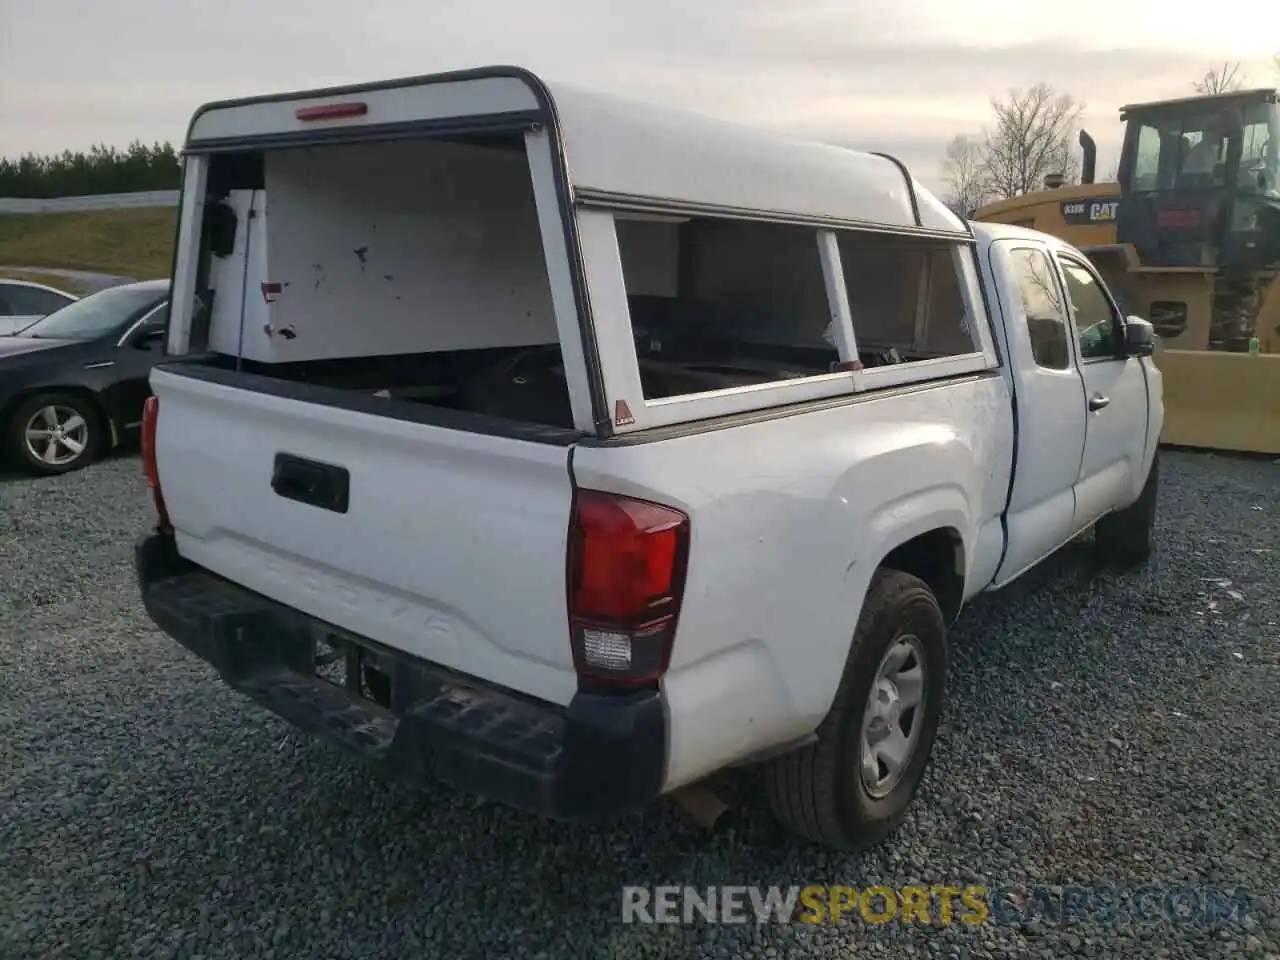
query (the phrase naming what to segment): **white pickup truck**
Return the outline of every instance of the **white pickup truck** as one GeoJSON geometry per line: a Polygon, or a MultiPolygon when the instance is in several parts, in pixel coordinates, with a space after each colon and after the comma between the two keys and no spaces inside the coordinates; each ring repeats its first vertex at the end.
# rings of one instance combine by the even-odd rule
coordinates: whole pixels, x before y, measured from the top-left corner
{"type": "Polygon", "coordinates": [[[1106,559],[1140,563],[1151,549],[1162,403],[1150,324],[1122,314],[1087,258],[1049,235],[958,220],[893,160],[546,84],[521,69],[498,68],[209,104],[193,117],[186,145],[166,361],[155,369],[144,427],[144,464],[158,519],[135,551],[142,598],[153,621],[260,705],[409,781],[430,777],[550,817],[588,821],[634,809],[731,765],[760,763],[775,812],[798,834],[841,848],[874,843],[891,830],[917,790],[943,707],[948,629],[969,597],[1005,585],[1090,526],[1106,559]]]}

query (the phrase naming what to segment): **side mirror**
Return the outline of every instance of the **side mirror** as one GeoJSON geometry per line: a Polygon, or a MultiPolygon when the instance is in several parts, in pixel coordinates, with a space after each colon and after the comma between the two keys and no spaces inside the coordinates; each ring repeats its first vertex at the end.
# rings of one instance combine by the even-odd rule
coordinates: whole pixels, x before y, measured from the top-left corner
{"type": "Polygon", "coordinates": [[[158,344],[162,344],[167,330],[163,327],[153,327],[140,330],[132,339],[131,345],[136,349],[150,351],[158,344]]]}
{"type": "Polygon", "coordinates": [[[1154,353],[1156,337],[1153,325],[1145,319],[1135,316],[1130,316],[1126,318],[1124,330],[1124,357],[1148,357],[1154,353]]]}

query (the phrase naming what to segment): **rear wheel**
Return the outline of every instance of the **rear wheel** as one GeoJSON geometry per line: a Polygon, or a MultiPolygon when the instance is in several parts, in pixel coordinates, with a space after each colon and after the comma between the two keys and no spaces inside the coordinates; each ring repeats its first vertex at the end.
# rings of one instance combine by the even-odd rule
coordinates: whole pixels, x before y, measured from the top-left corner
{"type": "Polygon", "coordinates": [[[776,815],[789,830],[807,839],[844,850],[878,844],[900,823],[917,790],[930,756],[943,705],[947,665],[945,621],[930,587],[916,577],[894,570],[882,569],[876,573],[864,603],[846,665],[830,711],[818,729],[816,742],[770,762],[764,770],[767,797],[776,815]]]}
{"type": "Polygon", "coordinates": [[[50,393],[29,397],[18,406],[8,424],[6,452],[16,463],[34,473],[46,475],[62,474],[87,466],[95,457],[101,441],[101,420],[92,404],[83,398],[72,394],[50,393]]]}
{"type": "Polygon", "coordinates": [[[1159,458],[1158,452],[1153,460],[1142,492],[1135,503],[1126,508],[1103,516],[1095,525],[1095,545],[1100,561],[1122,567],[1135,566],[1146,561],[1152,553],[1158,489],[1159,458]]]}

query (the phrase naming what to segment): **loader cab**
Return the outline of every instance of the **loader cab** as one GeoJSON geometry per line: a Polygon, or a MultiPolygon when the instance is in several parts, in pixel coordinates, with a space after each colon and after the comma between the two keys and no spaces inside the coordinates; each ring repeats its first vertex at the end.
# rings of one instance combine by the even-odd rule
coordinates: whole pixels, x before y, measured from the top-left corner
{"type": "Polygon", "coordinates": [[[1122,197],[1117,214],[1117,241],[1134,244],[1144,266],[1209,266],[1227,270],[1252,271],[1280,262],[1280,110],[1276,90],[1263,89],[1129,106],[1120,111],[1126,126],[1119,170],[1122,197]]]}

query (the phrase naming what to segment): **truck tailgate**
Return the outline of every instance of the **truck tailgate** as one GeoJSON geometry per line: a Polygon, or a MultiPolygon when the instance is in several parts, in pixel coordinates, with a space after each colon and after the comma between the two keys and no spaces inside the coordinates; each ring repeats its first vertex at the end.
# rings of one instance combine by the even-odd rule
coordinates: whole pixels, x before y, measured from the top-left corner
{"type": "Polygon", "coordinates": [[[565,554],[572,499],[568,462],[570,447],[463,431],[287,398],[157,368],[150,382],[160,404],[155,447],[159,477],[180,554],[206,569],[339,628],[436,663],[545,700],[567,705],[576,689],[565,595],[565,554]],[[331,476],[338,476],[328,507],[313,504],[331,476]],[[341,510],[342,470],[346,470],[346,511],[341,510]]]}

